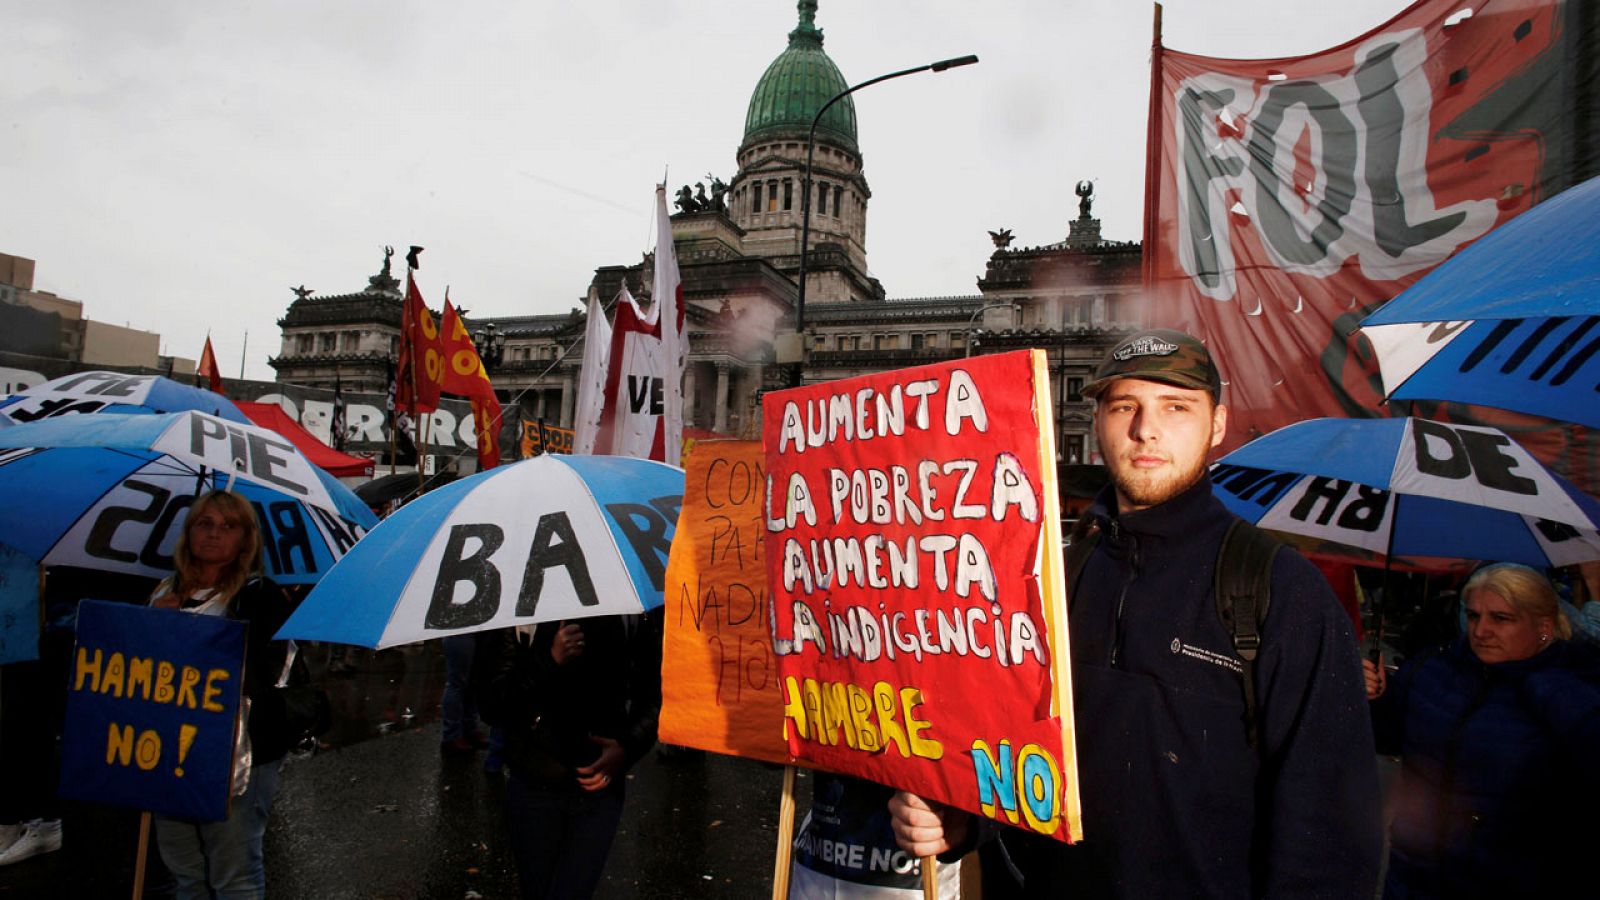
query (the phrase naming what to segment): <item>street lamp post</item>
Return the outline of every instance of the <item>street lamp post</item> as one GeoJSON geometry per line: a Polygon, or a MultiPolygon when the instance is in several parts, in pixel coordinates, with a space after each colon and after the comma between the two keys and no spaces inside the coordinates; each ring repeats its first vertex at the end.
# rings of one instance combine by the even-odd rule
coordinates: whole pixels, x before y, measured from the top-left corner
{"type": "Polygon", "coordinates": [[[495,323],[491,321],[472,334],[472,339],[486,372],[498,367],[503,361],[506,335],[500,332],[495,323]]]}
{"type": "Polygon", "coordinates": [[[821,118],[833,104],[860,89],[888,80],[925,71],[940,72],[953,68],[978,63],[979,59],[975,54],[948,59],[875,77],[852,86],[830,98],[817,111],[808,130],[806,160],[803,179],[802,216],[802,237],[800,250],[799,277],[795,317],[795,331],[800,341],[800,360],[795,363],[791,371],[790,386],[797,387],[801,385],[805,352],[804,338],[807,283],[809,231],[813,187],[812,176],[816,130],[821,118]]]}
{"type": "Polygon", "coordinates": [[[966,335],[966,357],[972,356],[973,340],[972,331],[977,318],[986,310],[993,308],[1010,307],[1014,312],[1019,309],[1019,305],[1011,302],[992,302],[981,305],[969,318],[969,323],[966,335]]]}

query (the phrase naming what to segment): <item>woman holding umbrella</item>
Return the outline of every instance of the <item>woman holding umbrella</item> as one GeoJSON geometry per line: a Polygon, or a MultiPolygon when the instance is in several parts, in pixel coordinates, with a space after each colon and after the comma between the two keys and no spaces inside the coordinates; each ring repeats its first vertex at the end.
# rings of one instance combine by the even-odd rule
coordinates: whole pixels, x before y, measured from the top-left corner
{"type": "Polygon", "coordinates": [[[663,613],[658,609],[642,615],[606,616],[512,628],[480,634],[476,675],[482,673],[484,690],[479,705],[493,724],[505,729],[506,811],[522,896],[534,900],[590,898],[597,887],[623,811],[625,773],[655,745],[660,705],[660,678],[663,613]]]}
{"type": "Polygon", "coordinates": [[[1391,851],[1385,897],[1564,896],[1588,876],[1586,831],[1569,823],[1587,821],[1600,801],[1600,780],[1592,761],[1600,756],[1600,652],[1567,640],[1571,632],[1549,580],[1534,570],[1517,564],[1496,564],[1477,571],[1463,587],[1469,632],[1451,648],[1410,661],[1390,683],[1381,667],[1364,661],[1378,751],[1401,755],[1401,777],[1392,797],[1391,851]]]}
{"type": "Polygon", "coordinates": [[[190,508],[175,551],[176,572],[157,586],[151,605],[199,614],[224,616],[249,623],[243,692],[249,703],[246,730],[251,764],[242,795],[239,774],[235,776],[235,795],[226,821],[210,823],[156,816],[157,848],[175,879],[179,900],[217,896],[260,897],[266,892],[261,842],[277,787],[280,766],[293,738],[287,725],[281,692],[274,688],[289,663],[288,643],[271,639],[292,610],[282,589],[261,574],[262,541],[253,507],[237,494],[216,490],[199,497],[190,508]]]}

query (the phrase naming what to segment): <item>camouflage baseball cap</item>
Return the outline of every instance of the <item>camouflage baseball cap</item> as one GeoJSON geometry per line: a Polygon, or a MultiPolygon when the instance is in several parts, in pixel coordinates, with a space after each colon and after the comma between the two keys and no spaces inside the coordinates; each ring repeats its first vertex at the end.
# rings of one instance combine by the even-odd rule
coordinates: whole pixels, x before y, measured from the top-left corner
{"type": "Polygon", "coordinates": [[[1214,401],[1221,402],[1222,380],[1208,350],[1197,338],[1180,331],[1168,329],[1151,329],[1136,333],[1118,343],[1104,359],[1096,372],[1094,380],[1082,390],[1083,396],[1094,397],[1109,384],[1121,378],[1135,378],[1171,384],[1181,387],[1209,391],[1214,401]]]}

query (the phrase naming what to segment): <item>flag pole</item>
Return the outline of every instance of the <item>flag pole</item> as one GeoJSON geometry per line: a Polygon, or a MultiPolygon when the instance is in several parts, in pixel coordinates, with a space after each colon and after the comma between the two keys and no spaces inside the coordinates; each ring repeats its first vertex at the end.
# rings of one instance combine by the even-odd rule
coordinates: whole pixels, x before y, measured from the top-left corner
{"type": "Polygon", "coordinates": [[[1163,67],[1162,4],[1156,1],[1152,11],[1151,81],[1147,117],[1147,139],[1143,233],[1142,285],[1147,297],[1154,291],[1158,274],[1155,262],[1155,250],[1159,236],[1159,217],[1161,186],[1160,166],[1164,150],[1162,139],[1162,89],[1163,67]]]}
{"type": "MultiPolygon", "coordinates": [[[[425,453],[425,441],[423,427],[418,406],[416,349],[414,339],[410,344],[412,357],[406,365],[410,385],[409,397],[412,408],[411,413],[413,421],[413,443],[416,448],[416,459],[415,466],[418,479],[418,487],[419,493],[424,484],[423,466],[425,453]]],[[[418,255],[423,248],[413,245],[407,256],[407,298],[413,294],[414,272],[419,266],[418,255]]],[[[413,321],[402,322],[402,328],[411,330],[414,335],[417,322],[413,321]]],[[[425,305],[422,311],[427,314],[425,305]]]]}
{"type": "MultiPolygon", "coordinates": [[[[387,429],[389,437],[390,476],[396,474],[397,461],[396,457],[397,451],[398,411],[397,404],[392,403],[388,412],[387,429]]],[[[393,378],[391,378],[391,401],[393,397],[393,378]]]]}
{"type": "MultiPolygon", "coordinates": [[[[427,455],[428,429],[423,418],[423,414],[419,412],[419,418],[414,424],[414,442],[417,446],[416,469],[419,491],[424,486],[426,477],[424,471],[425,459],[427,455]]],[[[428,413],[425,418],[431,422],[432,414],[428,413]]]]}
{"type": "Polygon", "coordinates": [[[242,381],[245,376],[245,364],[248,345],[248,330],[244,330],[243,343],[241,351],[240,373],[239,377],[242,381]]]}

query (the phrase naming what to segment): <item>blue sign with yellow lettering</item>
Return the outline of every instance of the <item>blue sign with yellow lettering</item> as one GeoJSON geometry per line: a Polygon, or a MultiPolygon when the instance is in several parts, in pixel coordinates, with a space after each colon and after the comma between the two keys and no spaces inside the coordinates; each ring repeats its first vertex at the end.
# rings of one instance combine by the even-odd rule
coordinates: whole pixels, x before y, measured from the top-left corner
{"type": "Polygon", "coordinates": [[[89,600],[80,605],[64,727],[60,795],[78,800],[126,806],[202,821],[220,821],[227,817],[242,685],[246,625],[226,618],[89,600]]]}

